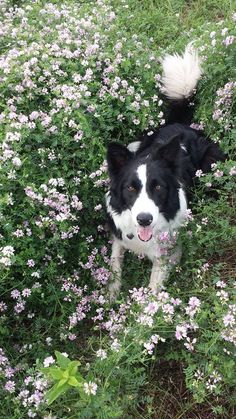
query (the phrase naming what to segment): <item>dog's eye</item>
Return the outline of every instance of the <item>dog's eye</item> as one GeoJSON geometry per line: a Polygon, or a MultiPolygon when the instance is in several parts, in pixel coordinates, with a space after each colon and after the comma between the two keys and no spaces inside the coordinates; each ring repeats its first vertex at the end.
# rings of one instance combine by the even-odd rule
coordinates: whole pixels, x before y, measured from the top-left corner
{"type": "Polygon", "coordinates": [[[127,188],[129,192],[133,192],[137,190],[136,189],[134,186],[130,185],[127,187],[127,188]]]}
{"type": "Polygon", "coordinates": [[[155,188],[156,191],[158,191],[162,188],[161,187],[160,185],[156,185],[155,188]]]}

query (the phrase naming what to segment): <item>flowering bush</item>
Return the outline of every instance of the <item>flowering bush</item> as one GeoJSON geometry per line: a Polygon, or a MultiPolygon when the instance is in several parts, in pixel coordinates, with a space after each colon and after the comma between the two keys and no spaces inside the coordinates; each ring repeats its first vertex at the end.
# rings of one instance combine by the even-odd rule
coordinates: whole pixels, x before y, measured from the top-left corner
{"type": "MultiPolygon", "coordinates": [[[[124,276],[128,280],[124,287],[124,295],[114,309],[107,300],[106,285],[110,276],[109,262],[110,244],[105,224],[104,198],[107,182],[105,155],[106,143],[115,138],[126,144],[145,128],[150,133],[154,127],[164,123],[164,111],[160,91],[160,50],[146,34],[131,34],[133,22],[128,3],[121,1],[115,8],[112,1],[83,2],[31,2],[13,8],[10,1],[2,0],[0,4],[1,39],[0,74],[0,182],[1,186],[0,239],[0,376],[3,414],[7,417],[63,417],[80,412],[81,417],[125,417],[131,412],[137,413],[140,406],[140,389],[146,389],[149,378],[149,366],[162,361],[178,361],[185,369],[186,385],[197,402],[211,401],[213,412],[222,414],[225,396],[230,400],[232,388],[235,384],[233,351],[235,343],[235,308],[232,257],[235,238],[233,195],[235,168],[234,156],[235,120],[234,38],[235,14],[222,22],[203,25],[200,37],[197,29],[181,36],[180,47],[191,36],[203,55],[205,72],[199,87],[195,127],[203,127],[215,141],[219,141],[230,158],[224,163],[213,165],[211,174],[196,173],[197,186],[193,214],[189,213],[189,221],[180,234],[184,245],[184,255],[180,266],[175,266],[166,290],[154,297],[146,288],[150,265],[127,255],[124,276]],[[56,360],[53,356],[55,349],[69,354],[68,363],[58,351],[56,360]],[[130,22],[131,27],[124,29],[124,21],[130,22]],[[46,401],[52,402],[60,396],[49,408],[46,401]]],[[[168,245],[170,238],[163,234],[159,239],[168,245]]]]}

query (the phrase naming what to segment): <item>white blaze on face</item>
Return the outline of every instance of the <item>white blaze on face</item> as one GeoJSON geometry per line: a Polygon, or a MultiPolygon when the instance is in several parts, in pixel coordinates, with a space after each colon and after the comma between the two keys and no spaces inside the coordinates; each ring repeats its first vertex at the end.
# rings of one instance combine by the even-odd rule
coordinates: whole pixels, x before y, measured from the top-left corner
{"type": "Polygon", "coordinates": [[[153,234],[153,227],[156,223],[158,218],[159,210],[152,199],[150,199],[147,193],[147,168],[146,164],[143,164],[138,167],[137,171],[137,175],[139,180],[141,184],[141,190],[131,210],[132,218],[134,223],[137,227],[137,231],[139,238],[143,241],[149,241],[153,234]],[[137,220],[137,216],[142,213],[149,213],[152,217],[152,223],[148,226],[140,226],[137,220]]]}

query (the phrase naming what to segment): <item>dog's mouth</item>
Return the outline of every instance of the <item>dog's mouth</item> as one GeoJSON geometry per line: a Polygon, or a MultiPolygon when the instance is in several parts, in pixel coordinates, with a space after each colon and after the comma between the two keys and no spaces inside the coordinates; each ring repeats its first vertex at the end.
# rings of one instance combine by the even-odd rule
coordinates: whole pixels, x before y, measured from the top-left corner
{"type": "Polygon", "coordinates": [[[148,226],[147,227],[143,227],[139,226],[137,232],[138,236],[141,241],[147,242],[151,239],[153,234],[153,230],[152,227],[148,226]]]}

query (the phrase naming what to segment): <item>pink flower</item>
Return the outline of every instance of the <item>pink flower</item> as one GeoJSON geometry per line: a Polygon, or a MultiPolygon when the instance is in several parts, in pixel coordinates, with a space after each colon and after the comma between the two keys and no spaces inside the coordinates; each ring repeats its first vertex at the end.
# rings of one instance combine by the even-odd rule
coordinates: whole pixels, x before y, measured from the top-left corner
{"type": "Polygon", "coordinates": [[[23,310],[24,312],[25,306],[25,301],[23,300],[19,300],[15,306],[14,307],[15,312],[18,314],[20,314],[23,310]]]}
{"type": "Polygon", "coordinates": [[[218,169],[217,169],[214,174],[215,177],[218,178],[223,176],[224,175],[223,171],[221,171],[218,169]]]}
{"type": "Polygon", "coordinates": [[[182,339],[187,337],[187,335],[188,325],[184,324],[182,325],[177,325],[176,328],[175,336],[177,340],[182,340],[182,339]]]}
{"type": "Polygon", "coordinates": [[[34,267],[35,265],[35,263],[33,259],[30,259],[27,261],[27,265],[30,267],[34,267]]]}
{"type": "Polygon", "coordinates": [[[188,307],[185,308],[186,314],[187,314],[191,317],[193,317],[199,310],[199,306],[200,308],[201,303],[199,299],[195,297],[191,297],[189,300],[188,307]]]}
{"type": "Polygon", "coordinates": [[[31,295],[31,290],[29,288],[25,288],[22,292],[22,296],[25,297],[27,297],[31,295]]]}
{"type": "Polygon", "coordinates": [[[13,368],[9,367],[5,369],[5,376],[6,378],[10,378],[14,376],[15,372],[13,368]]]}
{"type": "Polygon", "coordinates": [[[169,233],[168,231],[164,231],[160,233],[159,236],[159,240],[163,242],[165,242],[169,240],[169,233]]]}
{"type": "Polygon", "coordinates": [[[201,303],[201,301],[196,297],[191,297],[189,300],[189,306],[193,308],[200,307],[201,303]]]}
{"type": "Polygon", "coordinates": [[[154,315],[158,310],[159,308],[159,304],[156,302],[151,302],[145,307],[144,312],[150,315],[154,315]]]}
{"type": "Polygon", "coordinates": [[[229,313],[225,316],[224,315],[223,322],[226,327],[229,326],[233,326],[235,323],[235,319],[233,315],[229,313]]]}
{"type": "Polygon", "coordinates": [[[181,304],[182,302],[183,301],[177,298],[176,299],[172,298],[170,299],[172,300],[170,300],[173,305],[177,305],[177,306],[181,304]]]}
{"type": "Polygon", "coordinates": [[[169,304],[164,304],[162,308],[164,314],[165,313],[170,314],[170,315],[174,314],[174,309],[173,305],[169,304]]]}
{"type": "Polygon", "coordinates": [[[24,234],[23,230],[19,229],[16,230],[16,231],[12,233],[13,236],[18,237],[23,237],[24,235],[24,234]]]}
{"type": "Polygon", "coordinates": [[[16,157],[15,156],[12,160],[13,165],[17,166],[15,167],[20,167],[22,164],[22,160],[21,162],[20,158],[16,157]]]}
{"type": "Polygon", "coordinates": [[[191,341],[189,337],[187,337],[186,342],[185,341],[184,345],[189,351],[193,351],[194,350],[194,346],[196,342],[196,338],[195,338],[191,341]]]}
{"type": "Polygon", "coordinates": [[[6,391],[8,391],[10,393],[14,393],[15,389],[15,383],[13,381],[9,380],[10,381],[7,381],[4,387],[6,391]]]}
{"type": "Polygon", "coordinates": [[[234,42],[235,38],[235,36],[231,35],[232,36],[227,36],[222,42],[225,46],[229,46],[230,45],[234,42]]]}
{"type": "Polygon", "coordinates": [[[7,305],[2,301],[0,301],[0,312],[4,312],[7,308],[7,305]]]}
{"type": "Polygon", "coordinates": [[[146,350],[149,354],[153,354],[153,351],[155,347],[154,343],[148,342],[143,344],[145,345],[144,346],[146,350]]]}
{"type": "Polygon", "coordinates": [[[77,338],[76,334],[72,333],[69,333],[68,335],[68,339],[71,341],[73,341],[77,338]]]}
{"type": "Polygon", "coordinates": [[[202,170],[200,169],[196,171],[195,176],[198,177],[202,177],[204,174],[202,170]]]}
{"type": "Polygon", "coordinates": [[[14,299],[18,299],[21,295],[19,290],[15,289],[16,290],[11,291],[11,297],[14,299]]]}

